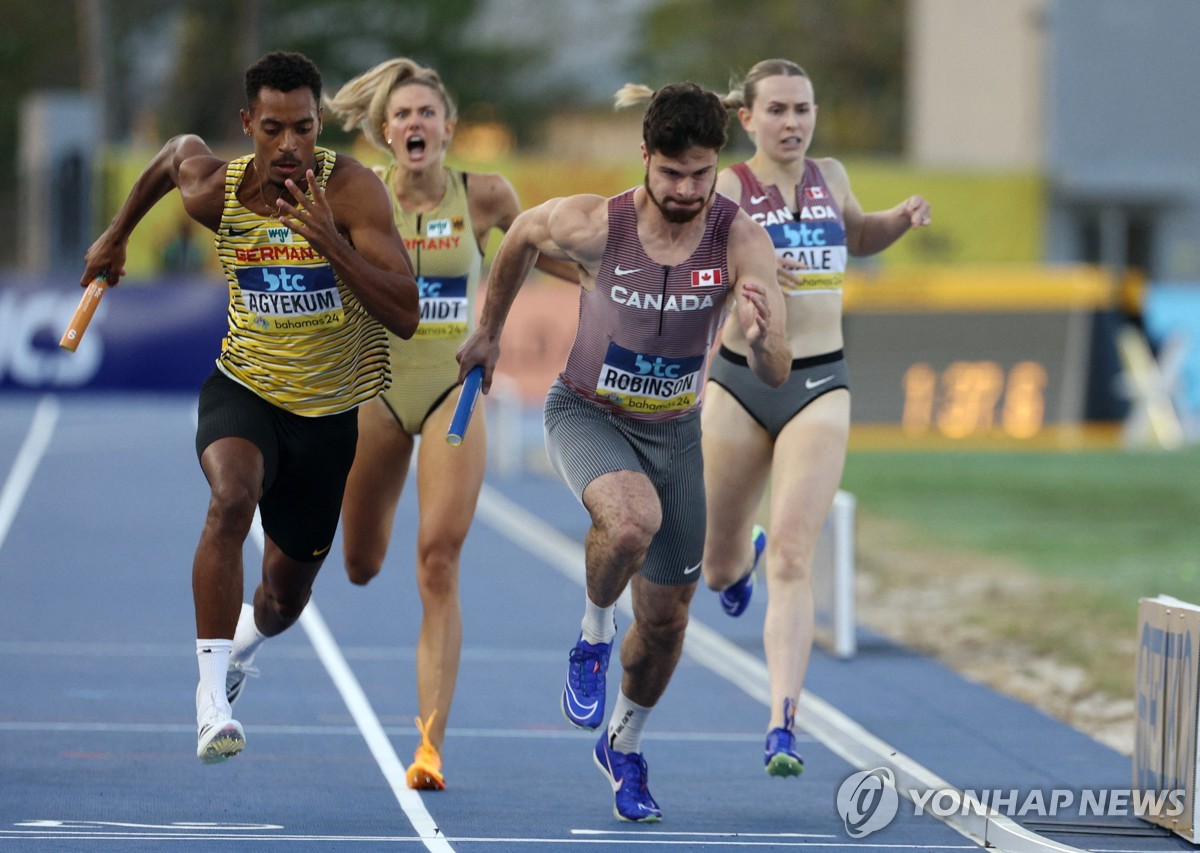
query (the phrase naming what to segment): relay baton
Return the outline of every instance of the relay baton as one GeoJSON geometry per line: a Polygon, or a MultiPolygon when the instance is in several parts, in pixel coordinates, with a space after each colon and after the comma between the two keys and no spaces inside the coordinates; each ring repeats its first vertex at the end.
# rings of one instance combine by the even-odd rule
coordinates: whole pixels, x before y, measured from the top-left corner
{"type": "Polygon", "coordinates": [[[60,340],[60,347],[71,352],[75,351],[97,308],[107,288],[107,273],[103,272],[93,278],[85,290],[64,334],[60,340]]]}
{"type": "Polygon", "coordinates": [[[462,442],[477,400],[481,385],[483,374],[483,365],[476,365],[467,373],[462,388],[447,435],[447,442],[452,446],[459,446],[462,442]]]}

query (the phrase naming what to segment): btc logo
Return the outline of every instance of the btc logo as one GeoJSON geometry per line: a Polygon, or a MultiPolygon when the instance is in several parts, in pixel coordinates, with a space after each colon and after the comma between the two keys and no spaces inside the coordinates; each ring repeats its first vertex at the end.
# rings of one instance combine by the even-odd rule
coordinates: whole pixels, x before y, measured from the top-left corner
{"type": "Polygon", "coordinates": [[[305,276],[299,273],[291,272],[286,268],[280,267],[277,275],[266,268],[261,269],[267,292],[281,291],[286,292],[302,292],[308,290],[303,283],[305,276]]]}
{"type": "Polygon", "coordinates": [[[651,375],[658,377],[675,379],[679,377],[680,365],[676,363],[666,362],[661,356],[656,356],[652,362],[639,353],[635,357],[635,366],[639,375],[651,375]]]}

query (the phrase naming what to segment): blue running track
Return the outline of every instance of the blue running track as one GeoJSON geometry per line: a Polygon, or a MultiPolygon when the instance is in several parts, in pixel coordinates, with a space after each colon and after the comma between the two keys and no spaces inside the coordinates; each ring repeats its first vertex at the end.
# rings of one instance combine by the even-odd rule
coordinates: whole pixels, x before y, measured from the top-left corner
{"type": "MultiPolygon", "coordinates": [[[[641,850],[975,850],[986,840],[1005,851],[1168,851],[1191,846],[1130,816],[938,817],[899,797],[895,818],[864,834],[843,816],[837,794],[852,773],[874,770],[873,779],[957,789],[1119,790],[1130,787],[1130,760],[1030,708],[960,678],[940,665],[863,632],[853,661],[814,655],[803,712],[806,771],[799,779],[772,779],[762,771],[766,684],[760,641],[764,594],[736,621],[721,614],[714,594],[698,591],[685,657],[649,725],[645,746],[652,791],[665,812],[662,823],[646,826],[617,822],[608,785],[591,761],[595,735],[568,727],[557,704],[582,610],[582,544],[587,517],[559,481],[528,474],[489,478],[462,560],[464,653],[444,755],[447,791],[419,793],[404,788],[403,769],[417,744],[414,656],[419,607],[413,579],[415,499],[405,494],[384,573],[366,589],[345,580],[336,542],[302,623],[264,646],[236,711],[248,738],[244,754],[219,766],[203,766],[194,758],[194,625],[190,587],[191,561],[207,502],[207,489],[193,453],[195,400],[184,396],[0,395],[0,849],[52,851],[466,850],[508,851],[641,850]]],[[[247,592],[256,584],[260,553],[253,535],[245,548],[247,592]]],[[[608,686],[611,701],[621,671],[615,655],[608,686]]]]}

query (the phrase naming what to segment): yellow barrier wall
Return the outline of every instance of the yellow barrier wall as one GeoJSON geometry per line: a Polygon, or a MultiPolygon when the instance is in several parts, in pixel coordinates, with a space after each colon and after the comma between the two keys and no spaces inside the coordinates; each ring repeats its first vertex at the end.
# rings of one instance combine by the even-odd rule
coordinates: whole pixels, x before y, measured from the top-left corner
{"type": "Polygon", "coordinates": [[[887,269],[926,264],[977,264],[1038,263],[1044,256],[1045,192],[1043,179],[1033,174],[962,173],[930,170],[873,161],[846,161],[854,193],[865,211],[888,209],[912,195],[921,194],[932,204],[933,226],[909,234],[878,257],[879,264],[887,269]]]}
{"type": "MultiPolygon", "coordinates": [[[[851,259],[851,270],[894,270],[934,264],[1035,264],[1042,258],[1044,221],[1043,183],[1036,175],[955,173],[911,168],[901,164],[872,161],[848,161],[847,165],[856,195],[865,211],[888,209],[916,192],[925,196],[933,206],[934,226],[911,233],[885,252],[869,259],[851,259]]],[[[509,178],[524,206],[531,206],[550,198],[578,193],[615,194],[643,181],[643,168],[635,151],[620,165],[513,157],[477,164],[450,157],[454,165],[474,171],[498,172],[509,178]]],[[[132,278],[148,278],[170,269],[168,259],[182,237],[190,238],[203,270],[219,273],[208,233],[189,225],[176,193],[157,205],[139,227],[129,247],[128,270],[132,278]]],[[[105,198],[103,226],[109,220],[155,151],[140,148],[112,150],[104,175],[105,198]]],[[[366,164],[383,163],[383,153],[360,141],[348,152],[366,164]]],[[[488,252],[494,251],[499,237],[493,236],[488,252]]],[[[223,152],[223,156],[236,156],[244,151],[223,152]]]]}

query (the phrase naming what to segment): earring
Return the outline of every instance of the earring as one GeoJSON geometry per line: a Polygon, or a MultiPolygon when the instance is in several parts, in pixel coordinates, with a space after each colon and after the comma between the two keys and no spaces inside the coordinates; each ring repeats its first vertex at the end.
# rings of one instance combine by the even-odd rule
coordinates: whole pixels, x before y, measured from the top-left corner
{"type": "Polygon", "coordinates": [[[386,139],[386,141],[387,145],[391,146],[392,144],[392,140],[390,137],[386,139]]]}

